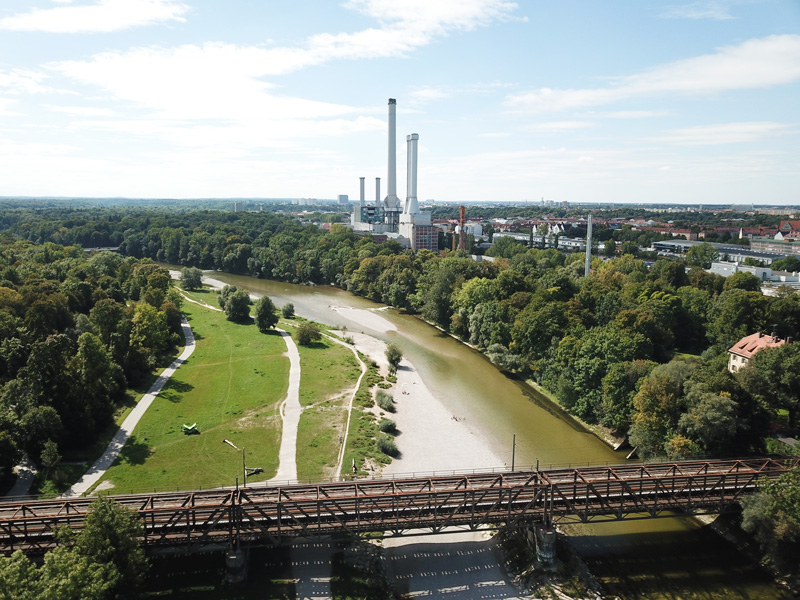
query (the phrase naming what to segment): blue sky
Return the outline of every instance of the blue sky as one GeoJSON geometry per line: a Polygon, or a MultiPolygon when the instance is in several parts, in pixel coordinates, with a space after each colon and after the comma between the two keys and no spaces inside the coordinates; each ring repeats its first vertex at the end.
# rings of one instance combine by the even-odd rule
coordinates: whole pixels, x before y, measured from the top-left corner
{"type": "Polygon", "coordinates": [[[624,0],[155,0],[5,0],[0,7],[0,196],[25,195],[163,197],[358,197],[358,177],[367,177],[367,199],[374,198],[374,177],[382,177],[382,194],[386,192],[387,98],[397,98],[398,196],[405,197],[405,135],[419,133],[419,198],[447,201],[539,201],[719,204],[800,204],[800,3],[796,0],[710,0],[669,2],[624,0]]]}

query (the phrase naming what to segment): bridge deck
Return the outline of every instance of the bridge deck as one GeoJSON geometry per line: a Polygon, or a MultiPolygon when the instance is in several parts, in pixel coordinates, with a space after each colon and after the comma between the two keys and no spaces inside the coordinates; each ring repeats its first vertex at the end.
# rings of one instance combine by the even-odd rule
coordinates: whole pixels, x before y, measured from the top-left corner
{"type": "MultiPolygon", "coordinates": [[[[554,469],[391,480],[366,480],[318,484],[113,496],[117,502],[136,511],[144,525],[143,541],[150,545],[173,545],[226,543],[234,536],[247,540],[275,540],[286,536],[327,534],[343,531],[390,531],[398,533],[408,529],[429,528],[435,531],[451,526],[475,528],[495,523],[517,524],[570,518],[584,520],[662,517],[671,511],[717,513],[729,510],[742,496],[754,492],[763,478],[775,478],[798,465],[800,459],[756,459],[659,463],[554,469]]],[[[0,551],[42,552],[56,544],[53,531],[62,526],[80,529],[93,499],[79,498],[0,503],[0,551]]]]}

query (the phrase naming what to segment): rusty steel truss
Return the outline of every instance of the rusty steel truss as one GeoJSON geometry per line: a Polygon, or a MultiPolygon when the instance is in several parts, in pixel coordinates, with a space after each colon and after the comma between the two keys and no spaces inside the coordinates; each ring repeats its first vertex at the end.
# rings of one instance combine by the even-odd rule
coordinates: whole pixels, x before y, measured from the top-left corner
{"type": "MultiPolygon", "coordinates": [[[[370,480],[330,483],[117,496],[113,499],[136,512],[144,525],[143,543],[153,546],[203,545],[241,541],[274,541],[291,536],[314,536],[345,532],[385,531],[399,534],[411,529],[428,529],[435,533],[450,526],[476,529],[499,523],[521,526],[537,522],[565,520],[589,521],[649,518],[679,514],[712,514],[730,511],[743,496],[755,491],[764,478],[774,479],[800,464],[800,459],[757,459],[701,461],[555,469],[388,480],[370,480]]],[[[32,553],[43,552],[56,545],[55,530],[63,525],[79,531],[93,499],[89,498],[0,503],[0,552],[8,553],[18,549],[32,553]]]]}

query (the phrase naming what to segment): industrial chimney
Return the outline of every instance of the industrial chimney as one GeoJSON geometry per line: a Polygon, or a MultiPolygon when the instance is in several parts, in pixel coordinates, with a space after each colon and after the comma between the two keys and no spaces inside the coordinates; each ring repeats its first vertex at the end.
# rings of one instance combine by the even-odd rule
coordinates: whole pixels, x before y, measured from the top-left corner
{"type": "Polygon", "coordinates": [[[592,247],[592,216],[591,213],[588,217],[587,235],[586,242],[585,271],[585,277],[588,277],[590,273],[590,267],[592,247]]]}
{"type": "Polygon", "coordinates": [[[375,203],[377,209],[380,205],[381,198],[380,195],[380,177],[376,177],[376,179],[375,186],[376,184],[375,193],[375,203]]]}
{"type": "Polygon", "coordinates": [[[419,214],[419,210],[417,198],[417,145],[419,137],[415,132],[407,136],[407,196],[403,213],[409,214],[419,214]]]}
{"type": "Polygon", "coordinates": [[[396,100],[392,97],[388,101],[388,163],[386,209],[396,208],[399,204],[399,200],[396,193],[396,100]]]}
{"type": "Polygon", "coordinates": [[[365,206],[365,177],[360,177],[360,204],[362,207],[365,206]]]}

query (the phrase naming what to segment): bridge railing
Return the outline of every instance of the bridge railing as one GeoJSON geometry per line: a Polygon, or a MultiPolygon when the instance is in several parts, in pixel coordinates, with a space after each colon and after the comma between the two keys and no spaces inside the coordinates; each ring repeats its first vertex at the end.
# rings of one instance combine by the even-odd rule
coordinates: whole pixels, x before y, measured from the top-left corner
{"type": "MultiPolygon", "coordinates": [[[[402,531],[413,528],[479,527],[495,523],[521,524],[569,517],[584,520],[664,517],[667,511],[704,512],[723,512],[746,494],[754,492],[763,478],[774,478],[798,466],[799,459],[778,460],[765,458],[727,461],[691,461],[671,463],[647,463],[589,467],[468,473],[399,479],[369,479],[356,481],[120,496],[114,499],[137,512],[145,528],[144,542],[155,545],[210,544],[236,537],[254,540],[274,539],[298,535],[319,535],[342,531],[402,531]]],[[[78,498],[0,504],[0,550],[8,552],[18,548],[40,552],[55,544],[54,531],[62,525],[80,529],[92,499],[78,498]]]]}

